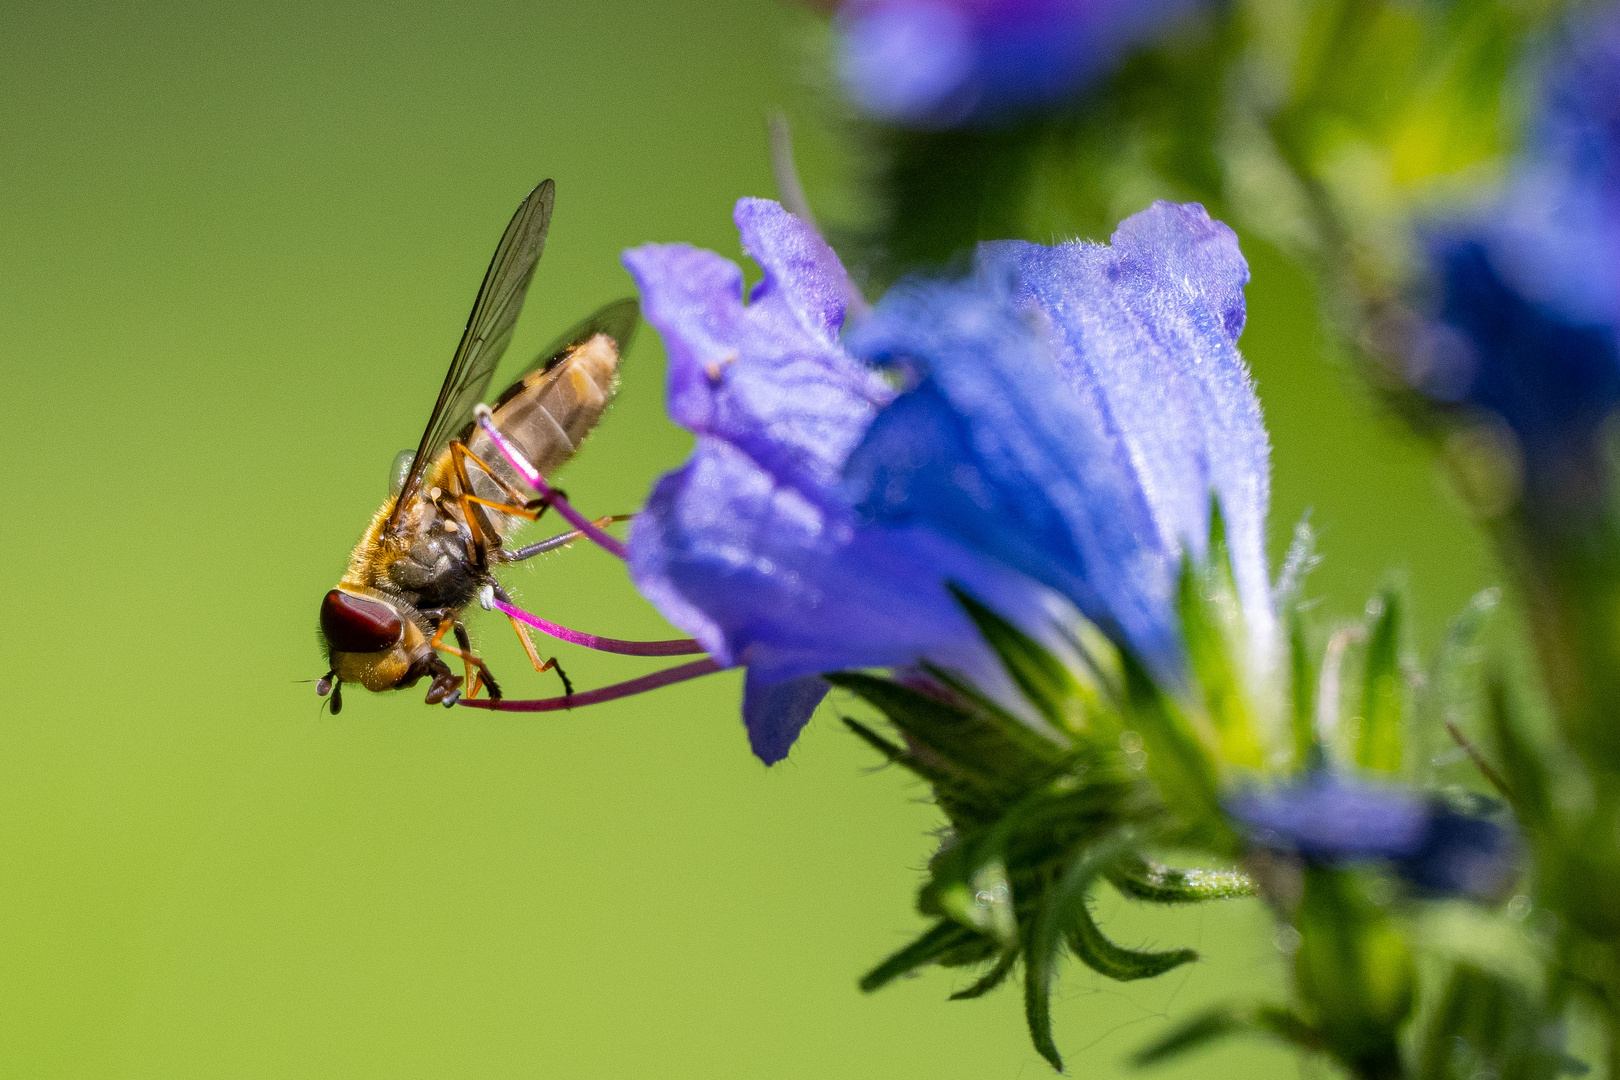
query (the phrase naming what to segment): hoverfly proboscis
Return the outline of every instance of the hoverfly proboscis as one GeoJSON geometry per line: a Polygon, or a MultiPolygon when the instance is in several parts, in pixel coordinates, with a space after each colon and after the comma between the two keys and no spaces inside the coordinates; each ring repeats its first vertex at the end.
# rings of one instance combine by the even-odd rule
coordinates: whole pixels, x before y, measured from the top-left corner
{"type": "MultiPolygon", "coordinates": [[[[631,297],[608,304],[544,350],[492,404],[481,428],[473,416],[510,341],[545,242],[554,203],[554,183],[547,178],[524,199],[501,237],[417,449],[396,458],[390,494],[368,524],[339,583],[322,600],[319,620],[330,669],[316,687],[336,714],[342,707],[341,686],[352,682],[373,691],[407,688],[428,677],[427,702],[451,704],[486,687],[493,700],[502,690],[472,645],[461,615],[475,598],[506,609],[511,604],[492,570],[564,545],[582,535],[578,529],[513,551],[502,544],[561,498],[559,492],[533,499],[519,490],[525,479],[508,459],[515,453],[540,474],[552,474],[571,458],[601,418],[617,387],[619,362],[639,319],[637,302],[631,297]],[[440,652],[461,658],[464,674],[454,674],[440,652]],[[487,428],[493,428],[503,444],[498,450],[487,428]]],[[[542,660],[521,619],[508,615],[535,669],[557,671],[568,698],[573,689],[554,658],[542,660]]],[[[590,522],[596,530],[622,516],[590,522]]]]}

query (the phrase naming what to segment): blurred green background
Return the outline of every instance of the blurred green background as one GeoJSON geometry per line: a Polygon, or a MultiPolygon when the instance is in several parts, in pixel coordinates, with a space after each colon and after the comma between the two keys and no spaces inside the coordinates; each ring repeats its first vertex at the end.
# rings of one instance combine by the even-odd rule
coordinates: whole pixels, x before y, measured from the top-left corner
{"type": "MultiPolygon", "coordinates": [[[[953,979],[940,971],[864,999],[854,979],[920,927],[909,900],[939,818],[900,771],[882,771],[826,708],[787,763],[767,771],[749,756],[736,713],[740,679],[729,674],[577,714],[514,718],[423,707],[420,689],[383,698],[353,691],[340,719],[317,712],[315,610],[384,490],[393,453],[415,443],[494,242],[519,198],[544,175],[557,178],[557,215],[511,362],[598,303],[631,290],[617,253],[644,240],[683,240],[738,254],[728,214],[736,196],[771,193],[762,115],[778,105],[794,120],[805,183],[824,220],[856,222],[865,208],[848,133],[821,92],[814,17],[768,0],[524,3],[8,4],[0,9],[0,351],[13,487],[0,527],[9,630],[0,755],[0,1075],[24,1077],[1029,1077],[1047,1073],[1028,1044],[1016,989],[976,1003],[946,1003],[953,979]]],[[[1275,445],[1274,553],[1310,506],[1328,558],[1310,583],[1329,611],[1352,614],[1391,570],[1413,583],[1420,641],[1493,575],[1482,544],[1417,447],[1374,409],[1327,348],[1304,278],[1273,252],[1246,242],[1254,272],[1246,346],[1275,445]]],[[[1078,1075],[1117,1076],[1130,1049],[1206,1001],[1283,985],[1265,914],[1251,902],[1153,918],[1113,901],[1106,925],[1125,944],[1196,945],[1207,961],[1155,981],[1120,986],[1069,965],[1055,1007],[1059,1041],[1078,1075]]],[[[661,348],[650,331],[631,350],[620,402],[564,483],[588,512],[627,511],[689,443],[661,417],[661,348]]],[[[572,626],[619,636],[667,634],[610,558],[579,547],[507,575],[526,604],[572,626]]],[[[1232,1044],[1159,1076],[1291,1075],[1292,1056],[1261,1044],[1232,1044]]],[[[512,694],[549,696],[502,625],[476,618],[474,629],[512,694]]],[[[564,652],[577,685],[600,685],[650,668],[650,662],[564,652]]]]}

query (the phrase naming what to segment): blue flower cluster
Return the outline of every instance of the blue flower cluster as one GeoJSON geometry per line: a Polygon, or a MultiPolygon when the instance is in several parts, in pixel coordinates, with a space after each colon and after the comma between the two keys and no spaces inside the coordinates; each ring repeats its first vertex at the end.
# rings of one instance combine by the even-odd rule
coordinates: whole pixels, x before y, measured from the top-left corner
{"type": "Polygon", "coordinates": [[[1126,53],[1204,4],[1205,0],[848,0],[837,17],[838,74],[855,106],[874,118],[906,126],[936,128],[999,123],[1032,110],[1060,105],[1117,65],[1126,53]]]}
{"type": "Polygon", "coordinates": [[[1499,419],[1511,434],[1523,469],[1523,496],[1530,521],[1559,521],[1587,513],[1603,493],[1602,428],[1620,402],[1620,17],[1612,11],[1579,23],[1553,54],[1526,149],[1498,200],[1470,216],[1432,222],[1425,242],[1437,285],[1434,329],[1414,357],[1410,375],[1417,390],[1440,402],[1482,411],[1499,419]]]}

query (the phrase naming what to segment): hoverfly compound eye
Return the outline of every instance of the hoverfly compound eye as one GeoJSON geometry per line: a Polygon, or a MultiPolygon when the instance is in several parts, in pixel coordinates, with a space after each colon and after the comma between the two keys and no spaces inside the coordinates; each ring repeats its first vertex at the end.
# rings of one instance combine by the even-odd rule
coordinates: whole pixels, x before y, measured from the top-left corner
{"type": "Polygon", "coordinates": [[[321,605],[320,622],[322,631],[333,648],[346,652],[364,653],[377,652],[393,647],[401,638],[404,627],[400,615],[389,605],[335,589],[327,594],[321,605]]]}

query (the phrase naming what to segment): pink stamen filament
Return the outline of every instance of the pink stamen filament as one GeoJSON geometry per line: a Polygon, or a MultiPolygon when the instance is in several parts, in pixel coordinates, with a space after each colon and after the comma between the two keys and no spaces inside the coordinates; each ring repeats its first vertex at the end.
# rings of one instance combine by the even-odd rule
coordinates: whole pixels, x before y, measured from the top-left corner
{"type": "Polygon", "coordinates": [[[671,656],[701,654],[706,650],[694,639],[679,639],[652,641],[633,641],[600,636],[570,629],[496,599],[494,607],[509,616],[552,637],[598,651],[635,656],[671,656]]]}
{"type": "Polygon", "coordinates": [[[705,659],[665,669],[646,676],[596,689],[558,697],[527,700],[489,699],[459,700],[458,704],[466,707],[497,711],[526,712],[544,712],[565,710],[619,699],[723,670],[722,666],[712,658],[705,659]]]}
{"type": "Polygon", "coordinates": [[[566,520],[587,537],[609,552],[622,559],[626,558],[627,550],[624,544],[601,529],[571,506],[567,499],[555,492],[539,472],[509,441],[493,423],[491,412],[486,405],[478,405],[474,411],[478,424],[512,466],[538,494],[566,520]]]}

